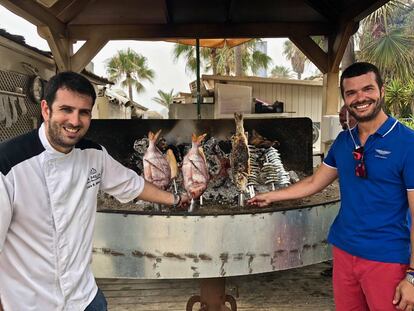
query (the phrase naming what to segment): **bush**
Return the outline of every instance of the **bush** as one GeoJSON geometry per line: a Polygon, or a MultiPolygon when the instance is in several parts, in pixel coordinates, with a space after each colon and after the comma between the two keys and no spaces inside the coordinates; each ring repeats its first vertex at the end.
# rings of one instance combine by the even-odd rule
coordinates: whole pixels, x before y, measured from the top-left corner
{"type": "Polygon", "coordinates": [[[411,118],[403,118],[399,119],[400,122],[408,127],[411,127],[409,128],[414,129],[414,121],[413,117],[409,117],[411,118]]]}

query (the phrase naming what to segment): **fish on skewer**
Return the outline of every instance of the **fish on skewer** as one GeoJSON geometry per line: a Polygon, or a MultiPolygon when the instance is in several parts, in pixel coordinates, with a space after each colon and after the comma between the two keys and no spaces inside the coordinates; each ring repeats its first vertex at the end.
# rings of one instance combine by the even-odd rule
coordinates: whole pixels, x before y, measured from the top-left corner
{"type": "Polygon", "coordinates": [[[252,145],[257,148],[262,148],[279,147],[280,145],[279,141],[275,140],[271,140],[266,138],[261,135],[254,129],[252,130],[252,134],[249,138],[249,142],[251,146],[252,145]]]}
{"type": "Polygon", "coordinates": [[[235,117],[236,131],[231,140],[232,144],[232,148],[230,156],[231,173],[233,181],[240,194],[246,193],[248,182],[248,177],[251,173],[250,154],[248,145],[248,141],[244,130],[243,119],[243,115],[240,113],[235,113],[234,115],[235,117]]]}
{"type": "Polygon", "coordinates": [[[145,179],[153,184],[157,187],[164,190],[168,187],[171,179],[171,169],[169,164],[166,158],[155,145],[161,132],[160,129],[157,133],[149,132],[148,137],[149,141],[149,145],[145,153],[143,158],[144,174],[145,179]]]}
{"type": "Polygon", "coordinates": [[[194,199],[199,197],[203,194],[207,187],[209,180],[209,176],[207,164],[205,156],[200,145],[202,141],[207,134],[200,135],[192,134],[192,147],[185,156],[183,160],[182,168],[183,178],[184,187],[192,200],[189,210],[191,212],[194,208],[194,199]]]}

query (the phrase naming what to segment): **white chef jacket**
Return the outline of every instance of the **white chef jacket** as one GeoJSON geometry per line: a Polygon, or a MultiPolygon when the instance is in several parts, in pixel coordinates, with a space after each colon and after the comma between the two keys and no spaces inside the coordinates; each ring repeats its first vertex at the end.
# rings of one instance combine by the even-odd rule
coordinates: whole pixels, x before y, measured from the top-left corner
{"type": "Polygon", "coordinates": [[[45,129],[43,123],[40,129],[14,139],[0,145],[0,299],[5,311],[13,311],[84,310],[96,295],[97,287],[90,266],[92,255],[92,245],[98,190],[102,190],[112,195],[122,202],[128,202],[140,194],[144,186],[143,178],[113,159],[102,146],[86,140],[81,140],[70,153],[64,154],[53,149],[46,138],[45,129]]]}

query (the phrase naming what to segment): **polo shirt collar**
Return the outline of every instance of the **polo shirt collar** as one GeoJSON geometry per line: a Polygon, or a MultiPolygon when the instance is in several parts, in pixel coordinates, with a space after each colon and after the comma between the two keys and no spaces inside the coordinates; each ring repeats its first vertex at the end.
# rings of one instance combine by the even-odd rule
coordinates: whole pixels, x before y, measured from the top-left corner
{"type": "Polygon", "coordinates": [[[388,116],[387,120],[383,123],[377,131],[376,133],[382,136],[383,137],[387,135],[388,133],[392,131],[392,130],[398,122],[396,119],[390,116],[388,116]]]}
{"type": "MultiPolygon", "coordinates": [[[[375,134],[377,134],[383,137],[385,136],[392,131],[398,122],[399,121],[390,116],[388,116],[388,117],[384,123],[379,127],[375,134]]],[[[359,131],[358,126],[355,126],[355,127],[350,130],[354,132],[357,134],[359,131]]]]}

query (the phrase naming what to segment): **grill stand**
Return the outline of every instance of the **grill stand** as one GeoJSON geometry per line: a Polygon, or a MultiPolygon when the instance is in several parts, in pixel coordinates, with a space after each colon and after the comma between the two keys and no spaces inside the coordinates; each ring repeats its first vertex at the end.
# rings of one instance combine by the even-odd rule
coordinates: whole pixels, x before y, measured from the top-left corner
{"type": "Polygon", "coordinates": [[[200,308],[196,311],[237,311],[237,306],[235,298],[233,296],[225,294],[225,278],[209,278],[200,280],[200,295],[196,295],[191,297],[188,301],[186,307],[186,311],[193,311],[193,308],[196,303],[200,303],[200,308]],[[230,304],[230,308],[226,306],[226,302],[230,304]]]}

